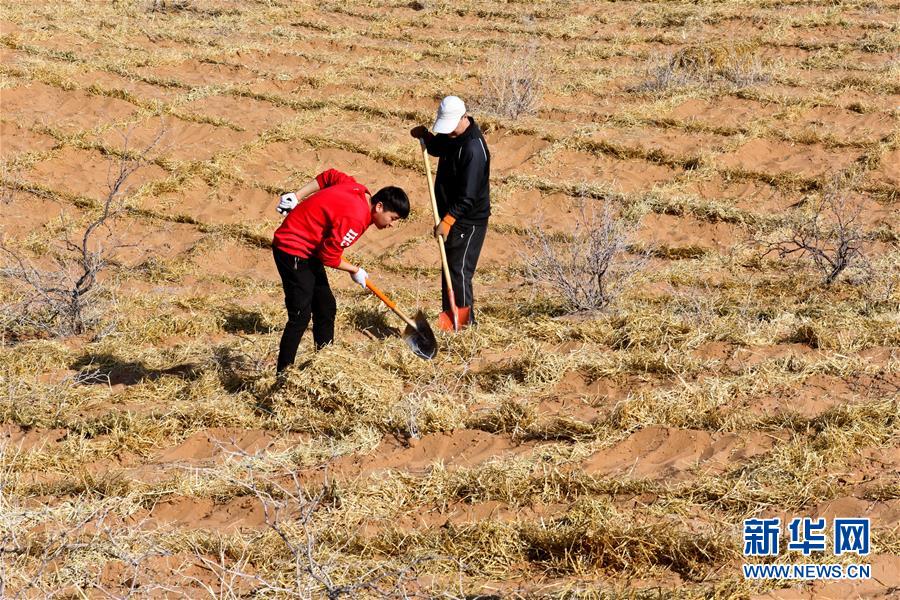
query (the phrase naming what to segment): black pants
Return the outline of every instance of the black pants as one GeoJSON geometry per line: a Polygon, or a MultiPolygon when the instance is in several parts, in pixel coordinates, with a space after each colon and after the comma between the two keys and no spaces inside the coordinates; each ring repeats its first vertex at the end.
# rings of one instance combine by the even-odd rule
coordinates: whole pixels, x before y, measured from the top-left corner
{"type": "Polygon", "coordinates": [[[300,258],[274,248],[273,253],[276,265],[282,281],[288,318],[281,340],[276,371],[281,372],[295,361],[297,351],[303,334],[308,326],[311,316],[313,321],[313,334],[315,346],[319,349],[333,341],[336,312],[336,302],[329,285],[324,265],[316,258],[300,258]]]}
{"type": "MultiPolygon", "coordinates": [[[[456,223],[451,227],[448,237],[445,241],[445,246],[449,270],[457,307],[471,307],[470,318],[474,322],[474,298],[472,281],[483,245],[487,229],[487,224],[471,225],[456,223]]],[[[442,276],[442,286],[443,310],[447,312],[450,308],[446,287],[446,283],[442,276]]]]}

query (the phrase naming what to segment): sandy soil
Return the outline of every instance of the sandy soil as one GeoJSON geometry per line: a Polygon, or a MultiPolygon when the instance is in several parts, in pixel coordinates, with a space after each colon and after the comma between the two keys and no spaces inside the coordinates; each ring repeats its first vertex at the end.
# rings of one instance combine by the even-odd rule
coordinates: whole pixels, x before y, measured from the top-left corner
{"type": "MultiPolygon", "coordinates": [[[[1,240],[49,269],[59,240],[78,235],[107,193],[119,159],[158,141],[127,183],[125,212],[102,235],[112,259],[104,275],[110,332],[55,341],[3,332],[0,373],[3,386],[0,465],[14,483],[0,493],[0,525],[23,530],[3,540],[17,560],[7,590],[37,597],[51,592],[186,597],[217,589],[224,597],[250,595],[284,558],[278,538],[309,524],[295,490],[326,490],[317,537],[337,563],[334,578],[351,582],[367,564],[402,564],[431,553],[457,560],[425,567],[405,584],[417,594],[453,589],[459,598],[598,597],[660,592],[660,597],[797,598],[891,598],[900,590],[897,403],[900,392],[896,289],[877,302],[847,280],[824,292],[808,265],[750,259],[747,240],[777,232],[780,220],[820,195],[839,171],[858,169],[850,194],[861,206],[867,254],[883,277],[896,267],[899,170],[896,4],[855,1],[838,8],[812,1],[738,3],[500,3],[384,2],[295,7],[231,2],[134,2],[124,9],[79,2],[7,4],[0,27],[1,240]],[[377,370],[400,387],[379,397],[372,420],[357,408],[321,407],[309,381],[278,392],[272,373],[283,316],[281,288],[267,244],[277,224],[276,199],[330,166],[348,172],[371,189],[400,184],[414,201],[411,220],[395,230],[368,233],[348,254],[406,306],[438,312],[439,267],[420,156],[408,128],[429,123],[440,97],[453,91],[468,99],[492,150],[493,215],[475,286],[484,315],[477,331],[441,338],[443,361],[430,375],[405,352],[394,317],[340,274],[330,274],[341,308],[337,333],[345,372],[377,370]],[[637,221],[630,251],[652,251],[637,289],[602,314],[565,318],[521,282],[529,230],[570,233],[580,203],[604,196],[637,221]],[[740,520],[749,516],[870,517],[875,534],[871,581],[747,583],[740,575],[740,520]],[[766,77],[744,87],[718,77],[670,89],[639,91],[661,60],[690,45],[715,44],[723,40],[752,41],[766,77]],[[492,63],[525,52],[530,41],[538,48],[544,89],[537,111],[514,118],[488,112],[480,83],[492,63]],[[67,528],[98,544],[89,555],[59,545],[67,528]],[[724,549],[688,550],[686,540],[718,540],[724,549]],[[417,401],[418,435],[403,411],[417,401]]],[[[329,375],[328,384],[356,392],[358,381],[329,375]]]]}

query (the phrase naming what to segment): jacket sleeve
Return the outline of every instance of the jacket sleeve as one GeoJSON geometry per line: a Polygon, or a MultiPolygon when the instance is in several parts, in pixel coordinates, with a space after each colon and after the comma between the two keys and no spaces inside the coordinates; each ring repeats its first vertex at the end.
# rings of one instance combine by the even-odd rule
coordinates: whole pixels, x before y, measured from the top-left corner
{"type": "Polygon", "coordinates": [[[320,189],[323,189],[330,186],[350,181],[355,181],[353,178],[346,174],[332,168],[325,171],[315,177],[320,189]]]}
{"type": "Polygon", "coordinates": [[[458,166],[459,188],[459,199],[449,207],[448,212],[454,219],[464,218],[471,210],[485,182],[483,180],[485,176],[487,165],[487,158],[479,139],[466,145],[461,149],[460,160],[458,166]]]}
{"type": "Polygon", "coordinates": [[[430,136],[426,136],[425,141],[425,145],[428,152],[431,156],[437,157],[441,157],[445,152],[448,141],[447,135],[432,135],[430,136]]]}

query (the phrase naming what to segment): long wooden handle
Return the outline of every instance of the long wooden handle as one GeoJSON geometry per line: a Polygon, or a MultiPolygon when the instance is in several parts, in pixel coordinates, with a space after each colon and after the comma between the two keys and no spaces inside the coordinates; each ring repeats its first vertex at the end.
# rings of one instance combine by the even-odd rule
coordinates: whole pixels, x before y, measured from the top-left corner
{"type": "Polygon", "coordinates": [[[417,329],[415,322],[399,309],[395,303],[382,291],[372,283],[371,279],[367,278],[366,281],[366,287],[371,291],[389,308],[399,316],[402,320],[415,329],[417,329]]]}
{"type": "MultiPolygon", "coordinates": [[[[436,227],[440,223],[440,219],[437,206],[433,178],[432,180],[430,161],[424,139],[419,139],[422,150],[423,157],[434,219],[436,227]]],[[[446,251],[443,240],[438,239],[443,271],[448,292],[450,307],[456,320],[457,310],[448,263],[446,255],[446,251]]]]}
{"type": "Polygon", "coordinates": [[[431,165],[424,138],[419,139],[422,151],[429,191],[434,220],[436,226],[440,223],[440,219],[437,206],[433,180],[431,170],[431,165]]]}

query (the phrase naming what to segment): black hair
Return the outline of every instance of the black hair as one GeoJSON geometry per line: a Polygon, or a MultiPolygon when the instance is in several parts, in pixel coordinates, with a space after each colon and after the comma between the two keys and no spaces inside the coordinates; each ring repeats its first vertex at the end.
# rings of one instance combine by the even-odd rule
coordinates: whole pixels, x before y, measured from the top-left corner
{"type": "Polygon", "coordinates": [[[408,197],[404,190],[395,186],[389,186],[381,189],[372,196],[371,200],[373,206],[379,202],[381,202],[385,211],[389,211],[397,213],[400,218],[404,219],[408,217],[410,210],[410,205],[408,197]]]}

